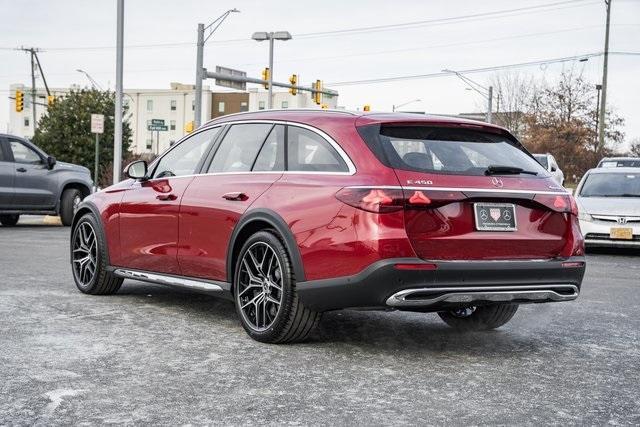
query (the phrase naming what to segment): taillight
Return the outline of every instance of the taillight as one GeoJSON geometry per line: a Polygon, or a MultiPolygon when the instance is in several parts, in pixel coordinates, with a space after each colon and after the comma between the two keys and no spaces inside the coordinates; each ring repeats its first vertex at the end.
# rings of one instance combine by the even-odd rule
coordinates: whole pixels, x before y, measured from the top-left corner
{"type": "Polygon", "coordinates": [[[336,193],[335,197],[342,202],[346,204],[365,211],[376,213],[385,213],[398,211],[403,209],[404,205],[404,200],[402,191],[398,189],[370,188],[344,188],[336,193]]]}
{"type": "Polygon", "coordinates": [[[554,195],[550,195],[540,194],[535,196],[534,200],[539,203],[555,211],[565,213],[569,213],[576,216],[578,215],[578,209],[577,204],[574,197],[570,194],[554,195]]]}

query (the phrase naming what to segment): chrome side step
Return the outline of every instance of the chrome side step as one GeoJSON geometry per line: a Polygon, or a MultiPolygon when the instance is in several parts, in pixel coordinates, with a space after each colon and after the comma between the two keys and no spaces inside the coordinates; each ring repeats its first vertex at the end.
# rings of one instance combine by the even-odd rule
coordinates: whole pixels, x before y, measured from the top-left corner
{"type": "Polygon", "coordinates": [[[195,279],[174,276],[140,271],[118,268],[114,270],[114,274],[119,277],[124,278],[137,280],[164,285],[174,286],[201,291],[212,292],[220,292],[224,290],[221,285],[207,281],[203,281],[195,279]]]}
{"type": "Polygon", "coordinates": [[[565,284],[553,285],[511,286],[465,287],[427,288],[416,288],[399,291],[388,298],[386,304],[392,307],[426,307],[438,304],[467,304],[475,302],[508,302],[512,301],[525,302],[543,302],[566,301],[577,299],[579,292],[578,286],[565,284]]]}

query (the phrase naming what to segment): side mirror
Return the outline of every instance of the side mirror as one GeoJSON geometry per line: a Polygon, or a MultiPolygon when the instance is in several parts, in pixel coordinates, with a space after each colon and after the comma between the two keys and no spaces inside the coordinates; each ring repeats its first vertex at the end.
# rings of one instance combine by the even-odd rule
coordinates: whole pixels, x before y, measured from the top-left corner
{"type": "Polygon", "coordinates": [[[46,165],[49,170],[53,169],[56,163],[56,161],[55,157],[51,156],[48,156],[46,159],[46,165]]]}
{"type": "Polygon", "coordinates": [[[139,160],[131,163],[126,166],[124,170],[125,175],[129,178],[139,180],[143,180],[147,179],[147,162],[143,160],[139,160]]]}
{"type": "Polygon", "coordinates": [[[551,166],[551,172],[556,172],[557,170],[558,169],[554,166],[551,166]]]}

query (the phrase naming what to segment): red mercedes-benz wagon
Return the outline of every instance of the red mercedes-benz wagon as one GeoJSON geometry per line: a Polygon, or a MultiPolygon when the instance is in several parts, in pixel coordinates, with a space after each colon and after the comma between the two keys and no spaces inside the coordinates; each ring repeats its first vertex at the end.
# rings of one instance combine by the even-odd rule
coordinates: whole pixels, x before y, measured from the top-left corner
{"type": "Polygon", "coordinates": [[[86,198],[74,216],[71,239],[71,264],[77,288],[88,294],[113,294],[127,278],[216,293],[234,301],[241,323],[251,337],[262,342],[288,342],[306,339],[324,311],[348,308],[390,309],[437,313],[448,325],[468,331],[496,328],[511,320],[519,304],[574,300],[578,296],[585,267],[584,242],[578,226],[576,205],[571,195],[550,176],[506,129],[483,123],[443,117],[405,114],[362,114],[343,111],[285,110],[235,114],[211,121],[180,141],[149,165],[139,160],[124,169],[128,179],[86,198]]]}

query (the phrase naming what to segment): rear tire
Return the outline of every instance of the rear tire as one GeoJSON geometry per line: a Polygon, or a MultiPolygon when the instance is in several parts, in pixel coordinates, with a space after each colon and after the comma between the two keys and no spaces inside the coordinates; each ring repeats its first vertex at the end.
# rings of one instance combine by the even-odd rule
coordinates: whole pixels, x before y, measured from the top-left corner
{"type": "Polygon", "coordinates": [[[72,223],[76,208],[83,198],[83,196],[80,190],[72,188],[64,190],[61,198],[60,215],[61,221],[64,226],[70,226],[72,223]]]}
{"type": "Polygon", "coordinates": [[[2,214],[4,215],[0,215],[0,224],[7,227],[15,226],[18,223],[20,216],[19,214],[2,214]]]}
{"type": "Polygon", "coordinates": [[[74,280],[76,285],[81,292],[94,295],[107,295],[116,293],[124,280],[115,276],[107,270],[107,246],[99,225],[93,214],[89,213],[81,217],[73,230],[71,242],[71,261],[74,280]]]}
{"type": "Polygon", "coordinates": [[[499,305],[481,306],[478,307],[438,313],[441,319],[448,325],[460,331],[479,331],[495,329],[507,323],[515,314],[518,308],[518,304],[497,304],[499,305]],[[473,310],[470,314],[467,312],[473,310]]]}
{"type": "Polygon", "coordinates": [[[235,267],[233,292],[237,313],[245,330],[251,338],[264,343],[284,343],[299,342],[306,339],[320,321],[321,314],[305,307],[299,299],[296,291],[295,278],[289,255],[284,245],[275,232],[269,230],[255,233],[245,242],[238,256],[235,267]]]}

